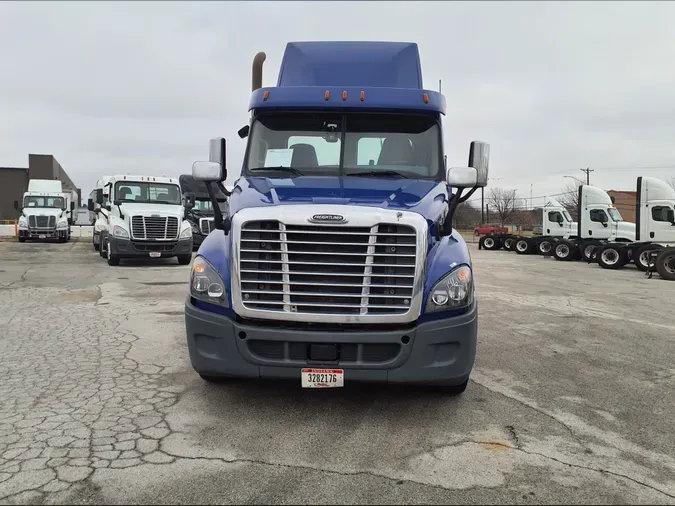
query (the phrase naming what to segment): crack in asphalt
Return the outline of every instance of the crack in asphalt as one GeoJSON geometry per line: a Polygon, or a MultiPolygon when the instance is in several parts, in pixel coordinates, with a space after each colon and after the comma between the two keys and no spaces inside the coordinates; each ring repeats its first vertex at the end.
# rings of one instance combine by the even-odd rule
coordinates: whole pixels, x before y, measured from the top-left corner
{"type": "Polygon", "coordinates": [[[495,394],[502,396],[510,400],[515,401],[542,415],[543,415],[554,421],[564,428],[577,442],[579,445],[587,451],[591,451],[583,440],[566,423],[559,419],[553,414],[542,408],[540,408],[530,403],[489,387],[486,385],[473,378],[470,380],[476,384],[495,394]]]}
{"type": "MultiPolygon", "coordinates": [[[[344,476],[358,476],[365,475],[385,479],[400,484],[405,482],[441,490],[452,491],[459,489],[432,484],[408,478],[397,478],[371,470],[347,471],[340,471],[307,465],[271,462],[258,459],[240,457],[231,459],[220,457],[188,457],[162,450],[166,454],[178,459],[193,460],[217,461],[229,464],[235,464],[239,463],[296,469],[310,470],[328,474],[344,476]]],[[[497,441],[486,441],[466,439],[449,444],[439,445],[428,451],[419,453],[419,456],[426,454],[442,462],[444,461],[434,454],[439,450],[470,444],[474,444],[482,446],[497,446],[502,448],[521,452],[527,455],[540,457],[568,467],[604,474],[623,479],[644,487],[671,498],[675,498],[675,496],[657,487],[623,474],[600,468],[567,462],[558,458],[538,452],[529,451],[521,447],[497,441]]],[[[482,486],[474,486],[460,489],[462,490],[472,490],[486,488],[482,486]]]]}

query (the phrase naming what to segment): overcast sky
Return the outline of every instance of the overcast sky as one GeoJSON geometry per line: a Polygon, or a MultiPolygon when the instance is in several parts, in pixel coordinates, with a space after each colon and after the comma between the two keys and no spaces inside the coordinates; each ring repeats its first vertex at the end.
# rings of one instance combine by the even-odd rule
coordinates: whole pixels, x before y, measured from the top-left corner
{"type": "Polygon", "coordinates": [[[274,86],[286,42],[297,40],[394,40],[418,42],[426,88],[437,89],[440,78],[449,109],[444,121],[448,164],[466,166],[469,142],[477,138],[491,143],[491,185],[515,189],[519,197],[539,196],[556,193],[569,181],[564,175],[586,178],[579,168],[591,166],[591,183],[606,189],[634,190],[636,176],[645,174],[670,180],[675,174],[675,2],[270,2],[4,2],[0,3],[0,166],[27,166],[29,153],[52,153],[86,195],[101,175],[121,172],[174,175],[189,172],[193,161],[207,159],[209,137],[224,136],[228,141],[228,185],[239,175],[245,142],[235,134],[248,120],[252,58],[258,50],[267,52],[263,85],[274,86]]]}

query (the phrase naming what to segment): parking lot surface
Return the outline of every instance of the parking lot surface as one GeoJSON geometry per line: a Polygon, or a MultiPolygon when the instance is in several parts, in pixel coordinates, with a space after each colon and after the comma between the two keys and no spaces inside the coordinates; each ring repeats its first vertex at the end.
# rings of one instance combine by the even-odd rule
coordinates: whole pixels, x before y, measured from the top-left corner
{"type": "Polygon", "coordinates": [[[189,268],[178,266],[176,259],[108,266],[85,240],[66,244],[0,243],[0,503],[475,503],[675,503],[675,321],[672,310],[675,283],[651,279],[632,268],[614,272],[582,263],[562,263],[546,258],[472,249],[480,315],[477,364],[466,394],[453,399],[433,389],[345,384],[345,389],[302,390],[299,382],[237,382],[209,385],[191,370],[185,341],[183,307],[189,268]]]}

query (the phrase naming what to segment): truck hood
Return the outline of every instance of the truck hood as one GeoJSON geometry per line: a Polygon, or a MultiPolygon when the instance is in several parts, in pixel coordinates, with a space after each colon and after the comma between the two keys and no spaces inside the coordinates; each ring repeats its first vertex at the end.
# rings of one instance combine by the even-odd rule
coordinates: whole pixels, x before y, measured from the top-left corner
{"type": "Polygon", "coordinates": [[[63,213],[65,218],[65,213],[61,209],[51,208],[29,207],[24,207],[23,210],[23,215],[27,217],[32,215],[37,216],[54,216],[58,219],[63,213]]]}
{"type": "Polygon", "coordinates": [[[157,204],[125,202],[120,206],[124,215],[151,215],[156,214],[162,216],[173,216],[178,217],[180,221],[182,218],[182,205],[157,204]]]}
{"type": "Polygon", "coordinates": [[[394,178],[372,178],[325,176],[318,177],[304,176],[291,178],[243,177],[235,181],[233,193],[229,203],[230,216],[243,208],[303,204],[357,205],[414,211],[429,219],[434,213],[433,207],[447,201],[447,190],[444,182],[437,181],[394,178]]]}
{"type": "Polygon", "coordinates": [[[636,224],[629,222],[622,221],[617,223],[617,237],[623,237],[628,239],[635,240],[636,230],[636,224]]]}

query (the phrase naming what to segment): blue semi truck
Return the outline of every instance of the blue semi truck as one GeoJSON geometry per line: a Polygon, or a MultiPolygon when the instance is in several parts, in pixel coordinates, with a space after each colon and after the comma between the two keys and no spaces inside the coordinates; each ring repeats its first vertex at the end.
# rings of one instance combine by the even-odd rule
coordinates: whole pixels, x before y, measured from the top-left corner
{"type": "Polygon", "coordinates": [[[445,99],[440,93],[423,89],[418,45],[411,43],[385,42],[288,42],[275,87],[262,87],[263,52],[256,55],[253,62],[250,121],[238,134],[248,140],[241,173],[231,192],[225,189],[225,139],[211,139],[209,161],[193,163],[193,178],[206,182],[215,213],[215,228],[202,243],[193,262],[185,311],[188,349],[193,368],[207,381],[219,381],[226,377],[295,379],[308,388],[339,387],[350,381],[434,384],[454,394],[465,391],[475,360],[477,337],[477,306],[471,260],[466,243],[452,227],[452,212],[478,188],[487,185],[490,145],[477,141],[471,142],[468,167],[445,167],[441,117],[445,112],[445,99]],[[229,214],[223,217],[215,199],[220,192],[228,196],[229,214]]]}

